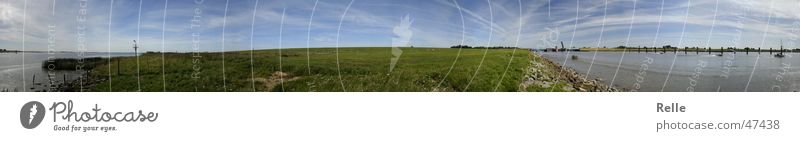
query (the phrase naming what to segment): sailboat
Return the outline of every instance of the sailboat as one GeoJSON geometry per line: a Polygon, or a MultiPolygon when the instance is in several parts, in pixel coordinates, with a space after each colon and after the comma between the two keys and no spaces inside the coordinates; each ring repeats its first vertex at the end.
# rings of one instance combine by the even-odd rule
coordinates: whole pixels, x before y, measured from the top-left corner
{"type": "Polygon", "coordinates": [[[776,56],[774,57],[781,58],[785,57],[785,53],[784,55],[783,50],[784,52],[783,48],[782,39],[781,41],[780,52],[774,55],[776,56]]]}

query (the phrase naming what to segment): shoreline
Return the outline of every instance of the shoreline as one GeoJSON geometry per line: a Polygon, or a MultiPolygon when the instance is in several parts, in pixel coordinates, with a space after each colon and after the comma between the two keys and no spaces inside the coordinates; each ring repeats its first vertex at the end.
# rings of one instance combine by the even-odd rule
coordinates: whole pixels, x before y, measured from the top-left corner
{"type": "Polygon", "coordinates": [[[581,74],[570,68],[560,66],[543,57],[537,52],[531,52],[531,56],[529,58],[531,65],[526,70],[525,76],[522,83],[520,85],[520,90],[539,92],[545,91],[546,92],[552,91],[553,92],[617,92],[621,90],[614,87],[604,84],[602,79],[597,78],[588,80],[586,75],[581,74]]]}

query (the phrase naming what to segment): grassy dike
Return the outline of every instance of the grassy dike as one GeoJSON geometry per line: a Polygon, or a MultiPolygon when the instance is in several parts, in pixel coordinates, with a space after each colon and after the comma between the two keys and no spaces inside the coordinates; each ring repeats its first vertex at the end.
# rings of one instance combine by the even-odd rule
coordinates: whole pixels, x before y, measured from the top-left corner
{"type": "Polygon", "coordinates": [[[184,92],[203,91],[295,91],[299,92],[316,91],[491,91],[580,91],[571,87],[576,85],[562,72],[558,72],[561,68],[556,65],[542,65],[541,61],[549,62],[536,54],[524,49],[480,49],[420,48],[402,48],[403,52],[393,71],[389,72],[390,58],[392,57],[391,48],[385,47],[372,47],[368,48],[340,48],[337,52],[336,48],[313,48],[308,50],[304,48],[259,50],[253,51],[251,64],[251,51],[226,52],[223,66],[222,53],[201,53],[199,58],[193,58],[191,53],[168,53],[164,54],[158,53],[147,53],[139,56],[140,74],[137,81],[136,57],[118,57],[96,67],[90,74],[90,83],[83,86],[90,91],[136,91],[140,83],[142,91],[180,91],[184,92]],[[547,83],[558,83],[553,86],[539,85],[541,80],[547,83]],[[449,74],[446,74],[455,60],[455,64],[449,74]],[[549,76],[546,80],[540,76],[549,76]],[[337,66],[337,53],[339,59],[337,66]]]}

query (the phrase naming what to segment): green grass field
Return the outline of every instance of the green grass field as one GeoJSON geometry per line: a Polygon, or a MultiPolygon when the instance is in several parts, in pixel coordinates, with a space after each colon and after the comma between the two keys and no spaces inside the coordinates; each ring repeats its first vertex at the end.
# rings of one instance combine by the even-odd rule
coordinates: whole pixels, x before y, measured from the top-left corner
{"type": "MultiPolygon", "coordinates": [[[[336,48],[313,48],[308,51],[304,48],[278,50],[274,49],[253,51],[251,64],[251,51],[226,52],[224,61],[221,53],[202,53],[198,59],[193,58],[191,53],[167,53],[162,60],[162,53],[149,53],[139,56],[141,91],[296,91],[300,92],[313,91],[493,91],[520,91],[518,87],[524,76],[524,69],[529,66],[528,59],[530,52],[519,48],[514,55],[514,49],[489,49],[484,58],[485,49],[462,49],[459,54],[459,49],[439,48],[402,48],[403,52],[394,70],[389,72],[391,48],[385,47],[375,47],[371,48],[340,48],[337,52],[336,48]],[[469,79],[478,71],[471,83],[469,79]],[[483,58],[482,66],[477,70],[483,58]],[[194,73],[198,78],[192,78],[194,73]],[[513,55],[514,59],[508,64],[513,55]],[[339,59],[337,66],[337,53],[339,59]]],[[[91,75],[97,78],[108,78],[110,72],[111,80],[102,82],[91,87],[90,91],[136,91],[138,86],[136,71],[136,57],[113,58],[111,63],[97,66],[91,75]]]]}

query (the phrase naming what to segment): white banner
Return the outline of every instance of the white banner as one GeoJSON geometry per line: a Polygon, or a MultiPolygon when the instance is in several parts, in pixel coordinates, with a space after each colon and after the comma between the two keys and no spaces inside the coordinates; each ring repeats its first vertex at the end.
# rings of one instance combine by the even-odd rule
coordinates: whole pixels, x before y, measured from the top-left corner
{"type": "Polygon", "coordinates": [[[448,140],[495,140],[499,141],[564,140],[789,140],[800,138],[797,108],[800,96],[788,93],[570,93],[332,93],[2,93],[0,100],[0,130],[2,140],[281,140],[313,141],[324,140],[371,141],[448,140]],[[45,113],[37,127],[26,129],[24,125],[32,125],[31,114],[45,113]],[[45,112],[31,112],[28,106],[32,100],[44,105],[45,112]],[[68,106],[71,100],[72,104],[71,113],[68,106]],[[128,121],[131,117],[138,121],[128,121]],[[127,117],[128,112],[135,116],[127,117]]]}

